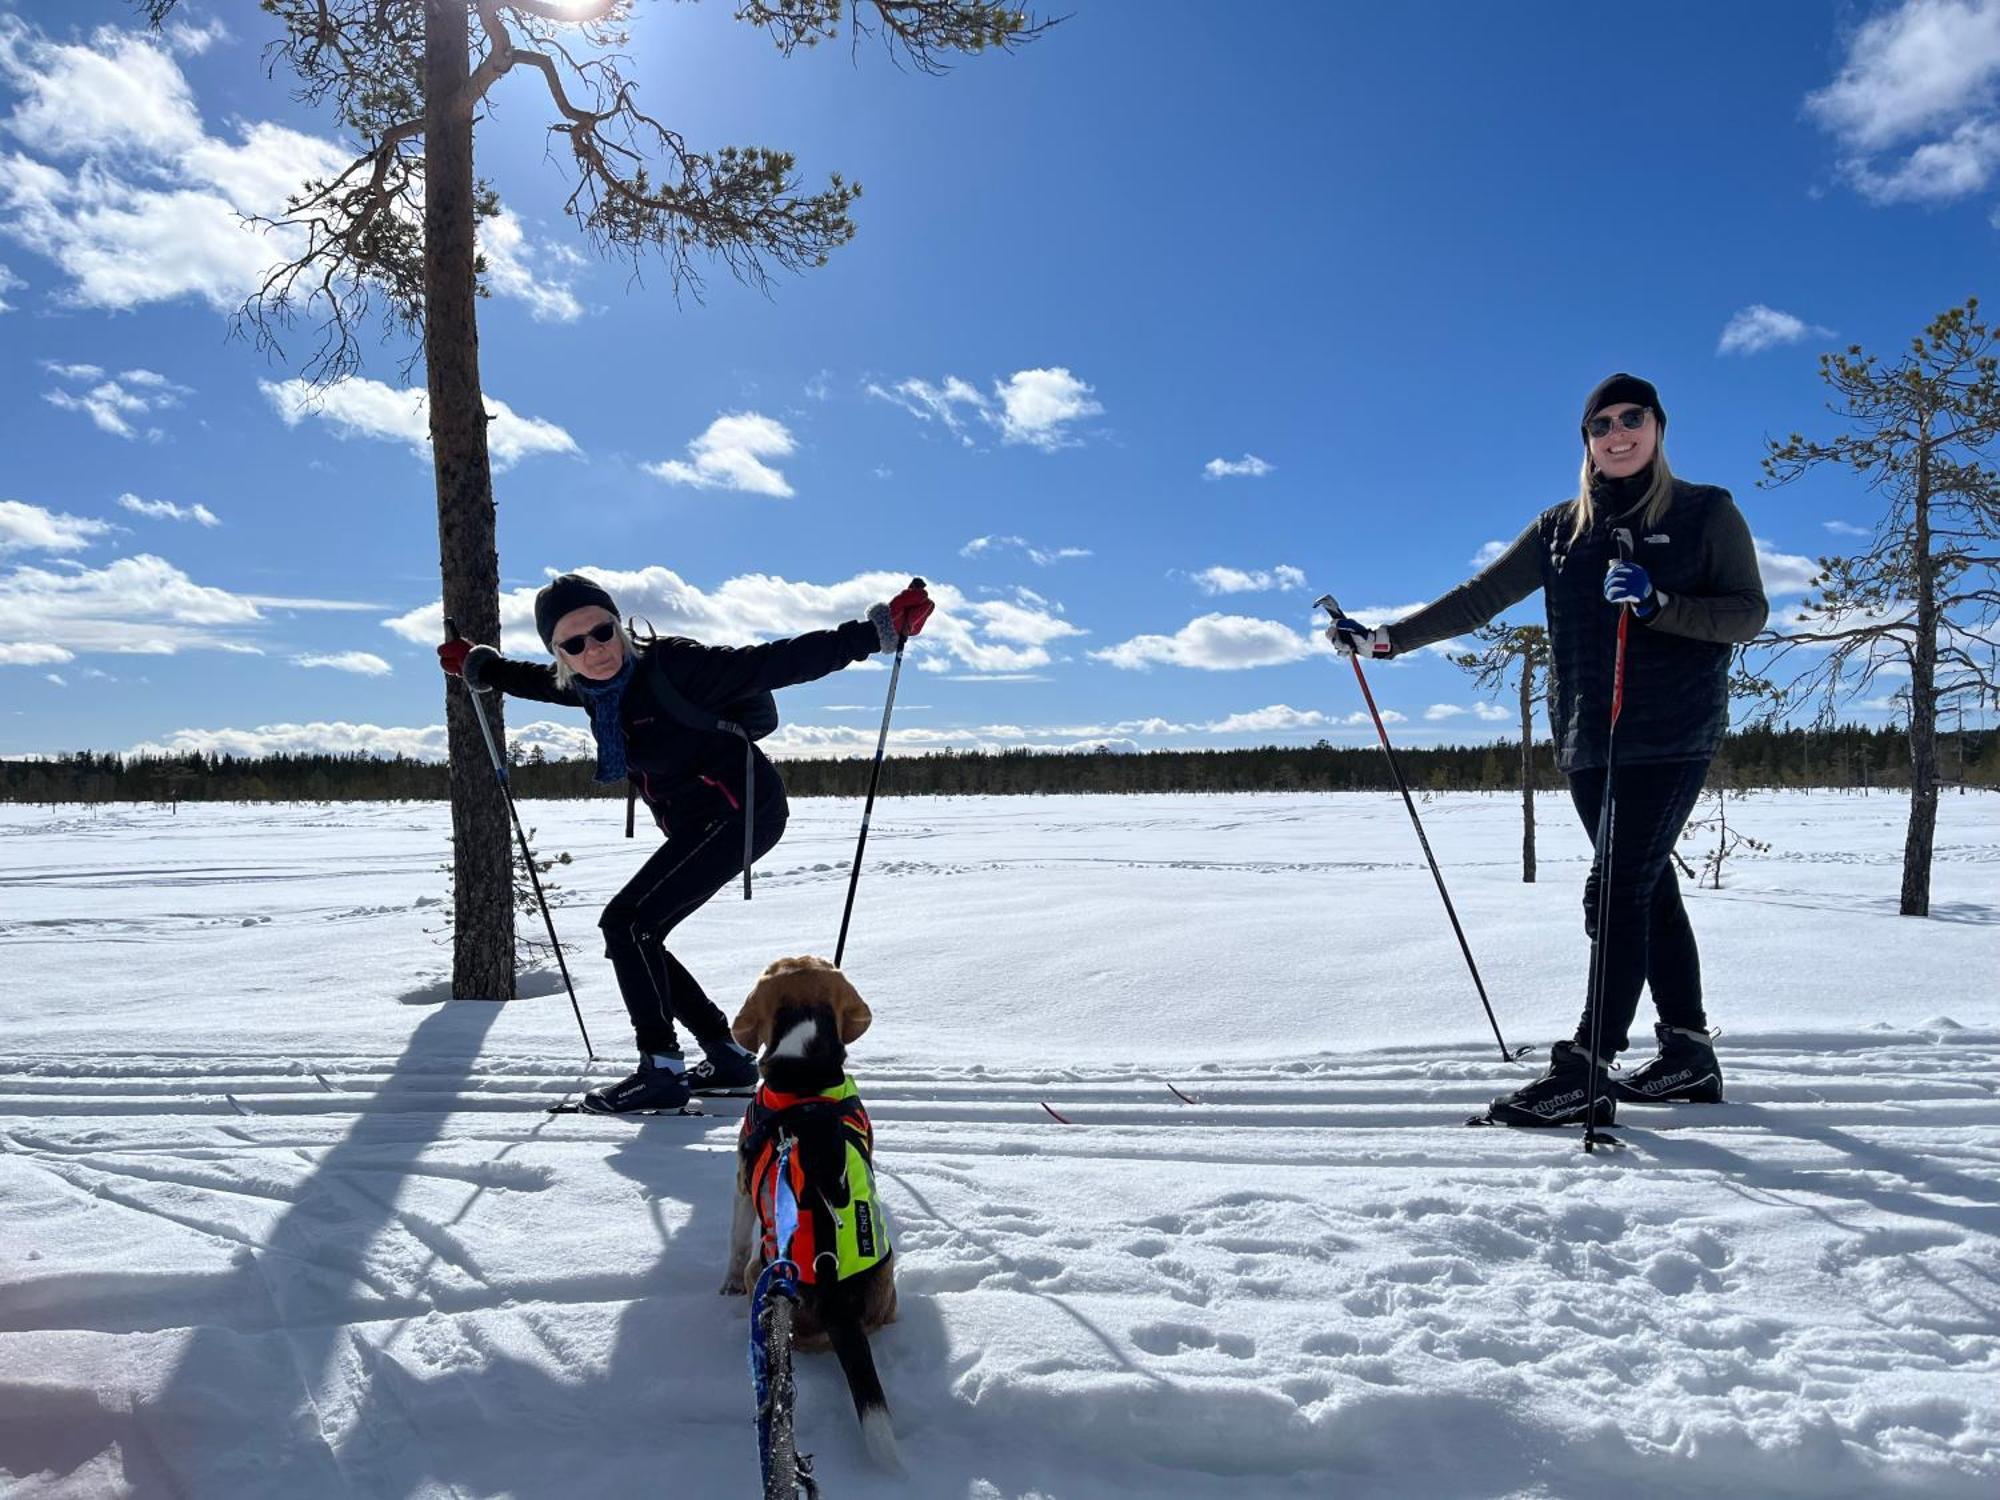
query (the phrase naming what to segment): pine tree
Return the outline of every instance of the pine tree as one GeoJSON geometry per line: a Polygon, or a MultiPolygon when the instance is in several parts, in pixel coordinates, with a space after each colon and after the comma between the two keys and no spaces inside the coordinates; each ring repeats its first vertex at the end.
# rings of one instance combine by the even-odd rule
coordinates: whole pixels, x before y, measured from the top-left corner
{"type": "Polygon", "coordinates": [[[1854,555],[1822,557],[1812,591],[1794,618],[1780,619],[1752,645],[1769,649],[1768,662],[1750,682],[1774,715],[1817,699],[1823,720],[1885,673],[1908,674],[1904,692],[1910,797],[1899,907],[1903,915],[1927,916],[1938,797],[1938,711],[1945,704],[2000,705],[2000,663],[2000,474],[1993,449],[2000,436],[2000,337],[1979,319],[1974,299],[1937,317],[1899,360],[1887,364],[1856,346],[1821,358],[1821,377],[1832,389],[1849,430],[1824,441],[1797,434],[1771,444],[1763,466],[1770,485],[1787,483],[1825,465],[1844,468],[1887,503],[1868,547],[1854,555]]]}

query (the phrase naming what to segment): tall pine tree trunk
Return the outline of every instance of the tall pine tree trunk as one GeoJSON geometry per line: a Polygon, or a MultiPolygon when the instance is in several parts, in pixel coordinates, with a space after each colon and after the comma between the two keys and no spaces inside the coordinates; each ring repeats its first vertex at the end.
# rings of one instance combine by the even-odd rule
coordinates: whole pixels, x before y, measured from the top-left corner
{"type": "Polygon", "coordinates": [[[1521,753],[1520,773],[1523,801],[1524,832],[1523,837],[1523,883],[1534,883],[1536,879],[1535,823],[1534,806],[1535,779],[1533,757],[1532,722],[1534,665],[1531,653],[1523,652],[1520,673],[1521,753]]]}
{"type": "Polygon", "coordinates": [[[1911,665],[1908,737],[1911,755],[1910,808],[1903,864],[1900,909],[1902,915],[1928,916],[1931,867],[1938,803],[1938,761],[1935,690],[1938,627],[1934,561],[1930,552],[1929,477],[1927,456],[1920,455],[1913,511],[1914,527],[1912,541],[1915,580],[1917,637],[1911,665]]]}
{"type": "MultiPolygon", "coordinates": [[[[475,290],[475,233],[472,112],[464,95],[469,69],[468,9],[463,0],[426,0],[424,68],[425,108],[425,349],[445,613],[474,641],[498,644],[499,634],[497,550],[485,412],[479,378],[475,290]]],[[[509,818],[466,690],[447,680],[446,709],[451,776],[455,906],[452,992],[455,998],[510,1000],[515,992],[509,818]]],[[[482,702],[500,744],[505,744],[499,696],[494,693],[482,702]]]]}

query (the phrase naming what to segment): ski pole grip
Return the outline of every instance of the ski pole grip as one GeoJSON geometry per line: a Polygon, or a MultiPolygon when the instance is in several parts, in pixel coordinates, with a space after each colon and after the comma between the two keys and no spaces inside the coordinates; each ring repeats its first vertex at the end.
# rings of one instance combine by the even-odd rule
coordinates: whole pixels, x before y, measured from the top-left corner
{"type": "Polygon", "coordinates": [[[927,587],[924,579],[920,577],[913,577],[909,586],[912,589],[924,589],[927,587]]]}
{"type": "Polygon", "coordinates": [[[1321,595],[1315,603],[1314,609],[1326,609],[1334,619],[1339,619],[1344,614],[1335,598],[1330,593],[1321,595]]]}
{"type": "Polygon", "coordinates": [[[1615,528],[1612,534],[1615,548],[1621,561],[1630,561],[1634,553],[1633,533],[1628,528],[1615,528]]]}
{"type": "Polygon", "coordinates": [[[459,639],[460,637],[455,617],[447,615],[444,620],[445,636],[447,641],[459,639]]]}

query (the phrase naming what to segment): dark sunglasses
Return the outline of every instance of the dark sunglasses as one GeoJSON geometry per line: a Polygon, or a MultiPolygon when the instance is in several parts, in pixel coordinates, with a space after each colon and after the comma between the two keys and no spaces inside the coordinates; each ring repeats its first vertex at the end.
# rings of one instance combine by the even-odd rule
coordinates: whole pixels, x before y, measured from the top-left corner
{"type": "Polygon", "coordinates": [[[604,643],[609,642],[617,632],[616,621],[603,621],[586,632],[560,640],[555,643],[558,649],[566,655],[577,656],[583,654],[589,642],[604,643]]]}
{"type": "Polygon", "coordinates": [[[1607,435],[1612,429],[1614,422],[1626,430],[1636,430],[1642,427],[1649,411],[1647,407],[1635,407],[1622,413],[1616,419],[1606,416],[1594,417],[1587,422],[1586,430],[1592,439],[1599,439],[1607,435]]]}

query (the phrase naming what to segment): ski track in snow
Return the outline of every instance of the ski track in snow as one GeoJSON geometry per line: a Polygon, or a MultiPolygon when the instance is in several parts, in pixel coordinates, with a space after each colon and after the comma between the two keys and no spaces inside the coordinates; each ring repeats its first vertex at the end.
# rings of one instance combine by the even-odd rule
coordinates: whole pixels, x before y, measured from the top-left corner
{"type": "MultiPolygon", "coordinates": [[[[871,1473],[831,1359],[801,1360],[802,1446],[816,1453],[825,1494],[1071,1500],[1108,1496],[1992,1496],[2000,1487],[2000,1021],[1990,992],[2000,819],[1960,823],[1940,858],[1941,923],[1893,919],[1897,821],[1885,798],[1745,802],[1743,825],[1792,854],[1731,866],[1729,889],[1689,894],[1726,1020],[1727,1105],[1624,1110],[1616,1150],[1585,1158],[1574,1134],[1465,1130],[1458,1122],[1525,1073],[1482,1042],[1455,950],[1439,954],[1426,875],[1386,799],[1051,799],[1020,818],[1004,803],[886,805],[856,938],[879,941],[898,909],[894,957],[855,968],[881,1017],[854,1055],[896,1233],[903,1317],[874,1342],[912,1480],[871,1473]],[[1319,942],[1256,962],[1289,966],[1298,1004],[1216,1017],[1202,964],[1220,921],[1243,948],[1268,947],[1273,924],[1325,923],[1330,890],[1456,1006],[1437,1036],[1399,1041],[1413,1013],[1353,1006],[1319,942]],[[1759,993],[1723,978],[1729,945],[1758,930],[1791,933],[1759,993]],[[1025,930],[1052,880],[1068,880],[1097,929],[1025,930]],[[1898,994],[1820,999],[1842,973],[1909,971],[1898,994]],[[1158,956],[1193,910],[1201,944],[1158,956]],[[1340,828],[1339,860],[1311,857],[1340,828]]],[[[604,1062],[581,1070],[567,1004],[400,1006],[426,962],[440,817],[420,808],[1,811],[0,1011],[15,1038],[0,1069],[0,1490],[11,1496],[567,1496],[600,1489],[748,1496],[755,1488],[742,1302],[718,1297],[738,1100],[708,1101],[709,1118],[548,1117],[544,1105],[622,1071],[609,994],[588,953],[575,967],[604,1062]],[[282,818],[283,840],[249,841],[259,819],[282,818]]],[[[1541,1041],[1564,1018],[1579,852],[1547,829],[1547,888],[1518,885],[1513,807],[1447,797],[1425,808],[1514,1040],[1541,1041]],[[1509,1004],[1540,980],[1563,999],[1509,1004]]],[[[754,908],[715,903],[702,973],[800,949],[768,936],[845,885],[837,811],[804,804],[754,908]]],[[[533,815],[595,852],[560,923],[572,941],[636,855],[591,818],[533,815]]]]}

